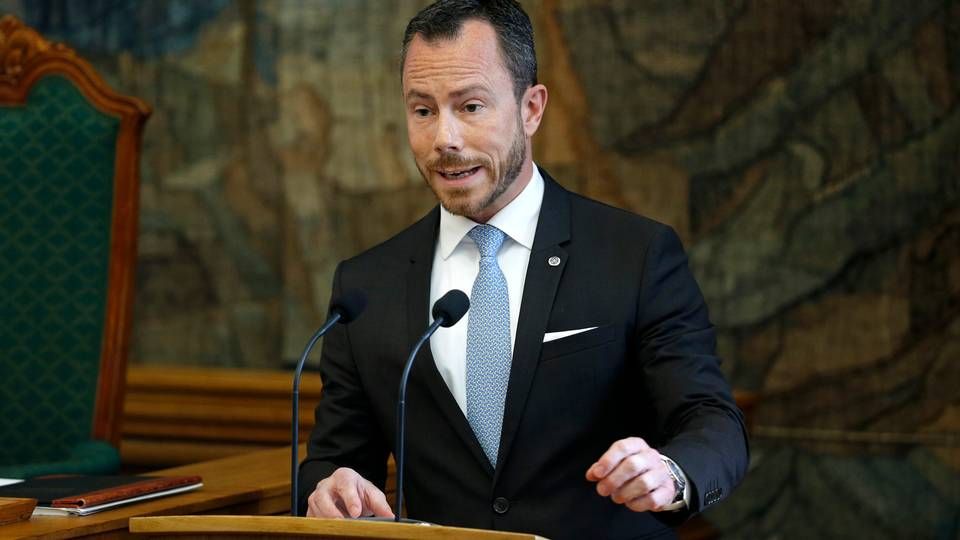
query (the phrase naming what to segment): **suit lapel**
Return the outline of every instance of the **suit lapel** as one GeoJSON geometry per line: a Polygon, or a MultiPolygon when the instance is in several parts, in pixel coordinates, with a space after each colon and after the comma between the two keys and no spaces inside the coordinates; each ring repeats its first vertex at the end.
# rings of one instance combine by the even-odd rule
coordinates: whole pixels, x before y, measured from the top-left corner
{"type": "Polygon", "coordinates": [[[494,483],[502,470],[518,428],[539,360],[542,343],[560,280],[567,261],[568,253],[560,246],[570,240],[570,209],[569,194],[540,169],[545,181],[545,189],[536,232],[525,279],[504,414],[502,431],[494,483]]]}
{"type": "MultiPolygon", "coordinates": [[[[429,324],[430,281],[435,247],[439,224],[439,211],[437,207],[422,223],[424,229],[413,236],[417,242],[411,251],[410,264],[406,282],[406,294],[408,333],[406,342],[408,351],[412,349],[429,324]]],[[[419,351],[412,369],[410,385],[416,379],[428,388],[438,407],[473,455],[493,476],[493,470],[463,413],[438,370],[428,341],[419,351]]]]}

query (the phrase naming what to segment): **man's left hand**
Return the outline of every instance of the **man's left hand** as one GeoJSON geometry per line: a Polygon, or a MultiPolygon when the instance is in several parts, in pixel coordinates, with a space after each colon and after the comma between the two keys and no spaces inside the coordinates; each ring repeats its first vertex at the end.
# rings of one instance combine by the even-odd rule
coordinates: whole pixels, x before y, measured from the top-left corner
{"type": "Polygon", "coordinates": [[[616,441],[586,472],[587,481],[597,482],[597,492],[602,496],[608,496],[615,502],[637,512],[650,511],[660,511],[673,502],[676,492],[673,481],[659,451],[650,447],[642,438],[632,437],[616,441]]]}

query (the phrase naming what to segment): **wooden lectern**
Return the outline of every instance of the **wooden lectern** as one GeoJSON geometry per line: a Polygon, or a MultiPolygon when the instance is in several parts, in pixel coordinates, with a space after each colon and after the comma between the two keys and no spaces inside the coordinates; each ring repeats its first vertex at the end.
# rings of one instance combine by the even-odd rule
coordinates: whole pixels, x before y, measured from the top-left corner
{"type": "Polygon", "coordinates": [[[129,520],[129,531],[134,534],[162,538],[175,538],[179,540],[209,538],[220,536],[234,538],[274,538],[314,540],[370,539],[379,540],[548,540],[536,535],[463,528],[375,521],[339,519],[322,519],[282,516],[176,516],[134,517],[129,520]]]}

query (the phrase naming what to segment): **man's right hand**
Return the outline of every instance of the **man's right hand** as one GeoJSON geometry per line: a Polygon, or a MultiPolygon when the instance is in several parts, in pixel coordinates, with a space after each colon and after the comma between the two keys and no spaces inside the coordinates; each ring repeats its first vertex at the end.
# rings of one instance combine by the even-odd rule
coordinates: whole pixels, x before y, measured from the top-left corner
{"type": "Polygon", "coordinates": [[[316,488],[308,499],[307,517],[333,518],[355,518],[363,516],[394,517],[394,513],[389,506],[383,492],[352,469],[343,467],[337,469],[332,475],[319,482],[316,488]]]}

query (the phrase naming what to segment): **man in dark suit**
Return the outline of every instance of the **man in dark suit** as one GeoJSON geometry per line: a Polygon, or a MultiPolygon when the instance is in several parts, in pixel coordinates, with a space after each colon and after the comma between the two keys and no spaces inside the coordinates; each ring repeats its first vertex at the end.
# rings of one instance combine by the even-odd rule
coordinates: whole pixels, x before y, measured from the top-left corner
{"type": "Polygon", "coordinates": [[[409,141],[419,169],[441,204],[421,220],[375,248],[340,264],[334,278],[333,297],[349,289],[365,290],[371,302],[367,312],[349,326],[339,326],[325,338],[321,370],[324,388],[301,477],[308,517],[392,516],[383,494],[387,457],[394,445],[397,386],[406,355],[430,321],[430,304],[452,287],[471,292],[471,312],[455,326],[439,331],[417,357],[407,394],[407,498],[409,517],[449,525],[531,532],[554,538],[649,538],[674,535],[670,526],[726,497],[745,473],[748,456],[744,425],[714,353],[715,337],[702,296],[689,270],[679,239],[668,226],[569,193],[533,164],[530,143],[547,105],[547,89],[537,82],[531,22],[514,1],[445,0],[425,8],[409,24],[404,41],[402,77],[409,141]]]}

